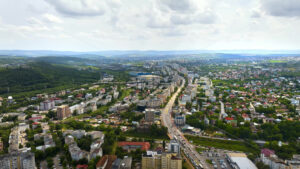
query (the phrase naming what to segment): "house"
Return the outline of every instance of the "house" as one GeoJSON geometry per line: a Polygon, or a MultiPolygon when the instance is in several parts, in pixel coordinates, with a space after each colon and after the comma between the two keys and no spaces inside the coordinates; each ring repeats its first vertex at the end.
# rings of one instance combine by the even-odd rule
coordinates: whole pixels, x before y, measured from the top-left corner
{"type": "Polygon", "coordinates": [[[88,165],[82,165],[78,164],[76,167],[76,169],[87,169],[88,167],[88,165]]]}
{"type": "Polygon", "coordinates": [[[282,159],[280,159],[276,156],[274,151],[269,149],[268,149],[265,148],[261,150],[261,154],[260,159],[264,164],[269,166],[272,169],[287,169],[288,167],[282,159]]]}
{"type": "Polygon", "coordinates": [[[41,116],[37,116],[35,117],[29,118],[29,121],[38,122],[42,120],[44,118],[41,116]]]}
{"type": "Polygon", "coordinates": [[[117,158],[117,156],[113,155],[106,155],[104,156],[98,161],[96,165],[96,169],[111,169],[113,163],[117,158]]]}
{"type": "Polygon", "coordinates": [[[268,157],[276,157],[274,150],[270,150],[270,149],[265,148],[261,150],[261,158],[268,157]]]}
{"type": "Polygon", "coordinates": [[[42,102],[41,101],[39,108],[39,110],[46,111],[54,108],[55,106],[55,104],[54,100],[47,100],[42,102]]]}
{"type": "Polygon", "coordinates": [[[233,126],[237,126],[237,120],[233,120],[235,119],[232,117],[226,117],[225,120],[227,123],[232,125],[233,126]]]}
{"type": "Polygon", "coordinates": [[[125,156],[124,159],[119,159],[119,158],[114,161],[112,165],[111,169],[131,169],[132,161],[132,157],[125,156]]]}
{"type": "Polygon", "coordinates": [[[251,121],[251,119],[248,114],[243,113],[242,116],[242,117],[244,120],[245,121],[251,121]]]}
{"type": "Polygon", "coordinates": [[[147,151],[150,147],[150,143],[148,142],[118,142],[118,146],[123,148],[125,150],[129,151],[139,149],[147,151]]]}

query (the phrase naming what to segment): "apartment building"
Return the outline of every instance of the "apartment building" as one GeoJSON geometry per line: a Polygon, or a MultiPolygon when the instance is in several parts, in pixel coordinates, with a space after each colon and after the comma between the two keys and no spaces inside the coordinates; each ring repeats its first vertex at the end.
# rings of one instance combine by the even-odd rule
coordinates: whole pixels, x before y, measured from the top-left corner
{"type": "Polygon", "coordinates": [[[30,152],[25,152],[27,153],[15,153],[7,154],[0,156],[0,163],[1,169],[36,169],[35,162],[34,154],[30,152]]]}
{"type": "Polygon", "coordinates": [[[61,105],[63,106],[59,106],[57,109],[57,118],[60,120],[62,120],[68,117],[70,117],[71,114],[70,109],[68,105],[61,105]]]}
{"type": "Polygon", "coordinates": [[[182,169],[182,160],[180,156],[176,153],[166,152],[163,153],[159,153],[155,151],[147,151],[147,154],[142,157],[142,169],[182,169]]]}

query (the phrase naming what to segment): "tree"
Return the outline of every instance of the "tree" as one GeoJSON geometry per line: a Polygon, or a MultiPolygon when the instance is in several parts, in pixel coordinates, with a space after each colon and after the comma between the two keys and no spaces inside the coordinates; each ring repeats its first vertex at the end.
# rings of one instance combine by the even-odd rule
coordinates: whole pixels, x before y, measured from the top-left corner
{"type": "Polygon", "coordinates": [[[256,165],[258,169],[269,169],[271,168],[267,165],[266,165],[262,162],[257,162],[256,165]]]}
{"type": "Polygon", "coordinates": [[[48,168],[52,168],[52,167],[54,163],[52,158],[50,157],[49,156],[46,160],[47,162],[47,166],[48,168]]]}
{"type": "Polygon", "coordinates": [[[79,147],[84,150],[89,151],[90,151],[90,147],[92,143],[92,141],[93,141],[91,136],[89,135],[85,136],[84,136],[76,141],[78,146],[79,147]]]}

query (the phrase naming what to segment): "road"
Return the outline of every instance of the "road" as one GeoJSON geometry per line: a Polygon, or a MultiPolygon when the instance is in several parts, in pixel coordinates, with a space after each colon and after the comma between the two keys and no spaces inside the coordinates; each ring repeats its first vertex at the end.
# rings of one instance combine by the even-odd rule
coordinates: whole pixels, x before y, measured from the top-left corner
{"type": "Polygon", "coordinates": [[[172,122],[172,118],[170,112],[172,111],[172,107],[174,104],[175,100],[177,96],[180,92],[184,86],[185,82],[184,78],[183,81],[182,85],[178,88],[177,92],[173,95],[165,107],[162,111],[162,124],[168,128],[168,133],[171,139],[175,139],[181,144],[181,148],[194,166],[194,167],[198,169],[202,168],[207,169],[209,168],[206,163],[204,158],[200,156],[200,155],[196,150],[194,146],[185,138],[181,131],[177,129],[177,128],[172,122]]]}

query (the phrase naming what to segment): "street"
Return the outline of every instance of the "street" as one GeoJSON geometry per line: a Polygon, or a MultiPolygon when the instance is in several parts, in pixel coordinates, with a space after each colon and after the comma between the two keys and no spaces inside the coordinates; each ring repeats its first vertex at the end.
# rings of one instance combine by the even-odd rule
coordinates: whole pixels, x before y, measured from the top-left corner
{"type": "Polygon", "coordinates": [[[185,82],[184,78],[180,87],[179,87],[177,91],[171,98],[168,103],[162,111],[162,119],[163,125],[167,127],[168,128],[168,132],[171,139],[176,139],[181,145],[181,147],[186,155],[194,166],[196,168],[205,168],[205,169],[209,168],[206,163],[204,158],[197,152],[195,148],[184,136],[181,131],[177,129],[177,128],[172,122],[172,118],[170,112],[172,111],[172,107],[174,103],[177,96],[180,92],[184,86],[185,82]]]}

